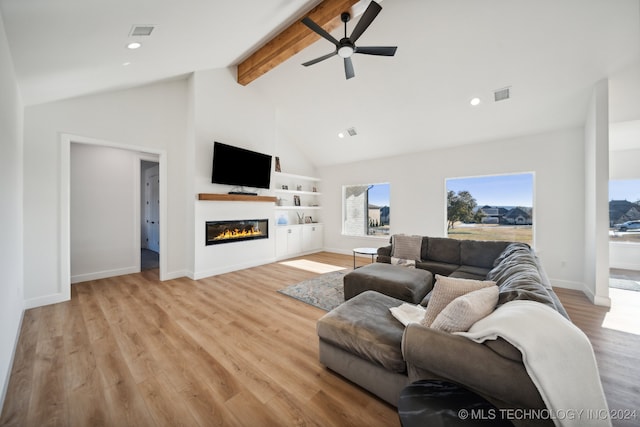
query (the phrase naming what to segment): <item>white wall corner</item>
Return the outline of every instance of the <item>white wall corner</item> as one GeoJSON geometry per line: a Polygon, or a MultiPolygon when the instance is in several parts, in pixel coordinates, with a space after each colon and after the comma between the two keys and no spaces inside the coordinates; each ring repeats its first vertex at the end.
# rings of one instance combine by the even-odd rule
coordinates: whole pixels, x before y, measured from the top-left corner
{"type": "Polygon", "coordinates": [[[585,210],[585,227],[584,231],[585,245],[585,263],[584,278],[592,301],[602,301],[608,298],[609,256],[609,245],[608,228],[609,224],[608,211],[609,153],[609,118],[608,79],[603,79],[595,84],[585,120],[585,210]]]}

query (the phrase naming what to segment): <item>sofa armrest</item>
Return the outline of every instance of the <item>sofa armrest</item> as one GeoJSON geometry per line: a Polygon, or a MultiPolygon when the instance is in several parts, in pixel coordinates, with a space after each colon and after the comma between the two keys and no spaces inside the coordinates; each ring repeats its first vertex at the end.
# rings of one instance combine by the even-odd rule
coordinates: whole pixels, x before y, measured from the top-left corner
{"type": "Polygon", "coordinates": [[[405,330],[402,342],[402,350],[407,366],[410,382],[422,379],[442,379],[454,382],[462,385],[486,398],[499,407],[545,408],[542,398],[528,375],[522,362],[503,357],[485,345],[476,343],[466,338],[412,323],[405,330]]]}
{"type": "Polygon", "coordinates": [[[378,262],[385,263],[389,263],[391,262],[391,258],[392,246],[388,245],[389,246],[379,247],[377,251],[377,257],[376,261],[378,262]]]}

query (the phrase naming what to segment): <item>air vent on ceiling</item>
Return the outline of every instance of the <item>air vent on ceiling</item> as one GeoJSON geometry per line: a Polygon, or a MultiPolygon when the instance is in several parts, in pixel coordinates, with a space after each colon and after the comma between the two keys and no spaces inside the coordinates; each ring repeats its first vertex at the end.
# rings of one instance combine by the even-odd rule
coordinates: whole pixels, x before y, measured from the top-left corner
{"type": "Polygon", "coordinates": [[[357,134],[357,132],[355,128],[353,127],[351,127],[347,129],[347,131],[350,137],[351,136],[356,136],[357,134]]]}
{"type": "Polygon", "coordinates": [[[129,34],[129,36],[150,36],[155,27],[156,26],[150,25],[134,25],[131,30],[129,34]]]}
{"type": "Polygon", "coordinates": [[[505,87],[507,88],[498,89],[494,91],[494,101],[496,102],[505,100],[510,99],[510,87],[505,87]]]}

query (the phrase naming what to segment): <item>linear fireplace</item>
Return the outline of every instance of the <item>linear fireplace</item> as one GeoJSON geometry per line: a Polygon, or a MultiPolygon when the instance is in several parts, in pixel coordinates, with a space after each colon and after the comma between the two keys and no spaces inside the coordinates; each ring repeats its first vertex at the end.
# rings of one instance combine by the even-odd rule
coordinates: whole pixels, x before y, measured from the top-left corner
{"type": "Polygon", "coordinates": [[[253,219],[251,220],[236,220],[206,221],[206,245],[211,245],[241,241],[269,238],[268,219],[253,219]]]}

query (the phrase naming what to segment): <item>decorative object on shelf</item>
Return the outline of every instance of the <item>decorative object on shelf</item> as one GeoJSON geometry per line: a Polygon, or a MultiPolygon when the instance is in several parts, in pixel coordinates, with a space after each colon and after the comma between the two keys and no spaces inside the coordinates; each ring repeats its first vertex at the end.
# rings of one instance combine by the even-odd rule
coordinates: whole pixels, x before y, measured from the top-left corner
{"type": "Polygon", "coordinates": [[[288,190],[288,185],[283,185],[281,186],[282,190],[288,190]]]}
{"type": "Polygon", "coordinates": [[[302,191],[302,185],[297,185],[296,187],[297,191],[302,191]]]}
{"type": "Polygon", "coordinates": [[[286,214],[282,214],[278,216],[277,223],[279,225],[288,225],[288,218],[286,214]]]}
{"type": "Polygon", "coordinates": [[[304,222],[304,213],[296,213],[296,214],[298,218],[298,224],[303,224],[304,222]]]}
{"type": "Polygon", "coordinates": [[[278,156],[276,156],[275,159],[275,171],[277,172],[281,172],[281,167],[280,160],[278,156]]]}
{"type": "Polygon", "coordinates": [[[296,195],[294,197],[294,205],[297,206],[301,206],[300,196],[296,195]]]}
{"type": "Polygon", "coordinates": [[[312,187],[312,192],[317,192],[317,187],[315,186],[312,187]]]}
{"type": "Polygon", "coordinates": [[[305,216],[304,218],[304,222],[305,224],[309,224],[313,222],[311,216],[305,216]]]}

